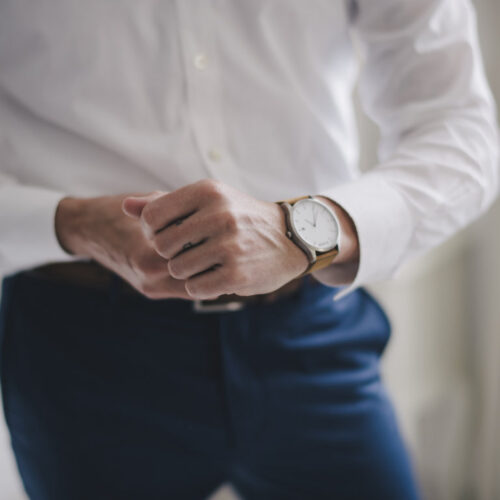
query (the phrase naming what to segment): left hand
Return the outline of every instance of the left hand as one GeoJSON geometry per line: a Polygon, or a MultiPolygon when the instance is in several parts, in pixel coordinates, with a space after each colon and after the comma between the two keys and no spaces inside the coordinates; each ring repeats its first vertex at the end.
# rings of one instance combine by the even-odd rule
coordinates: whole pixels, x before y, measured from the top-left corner
{"type": "Polygon", "coordinates": [[[212,299],[224,294],[252,295],[270,293],[300,275],[308,267],[308,260],[304,252],[287,237],[284,213],[276,203],[260,201],[220,182],[212,180],[203,180],[163,195],[151,201],[136,197],[126,198],[123,206],[126,213],[141,220],[143,231],[158,253],[168,261],[168,271],[172,277],[185,282],[185,288],[190,297],[197,299],[212,299]]]}

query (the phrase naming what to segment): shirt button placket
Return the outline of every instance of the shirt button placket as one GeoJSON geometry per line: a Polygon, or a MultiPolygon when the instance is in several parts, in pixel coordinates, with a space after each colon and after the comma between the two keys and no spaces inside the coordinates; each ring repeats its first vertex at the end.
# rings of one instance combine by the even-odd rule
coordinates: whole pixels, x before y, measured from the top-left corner
{"type": "Polygon", "coordinates": [[[201,52],[196,55],[193,60],[193,63],[196,69],[203,71],[207,68],[208,64],[208,59],[205,53],[201,52]]]}
{"type": "Polygon", "coordinates": [[[208,152],[208,158],[210,161],[214,163],[218,163],[222,161],[223,157],[221,151],[217,149],[213,148],[210,148],[208,152]]]}
{"type": "MultiPolygon", "coordinates": [[[[204,71],[208,68],[209,63],[207,55],[203,52],[199,52],[194,56],[193,63],[195,68],[200,71],[204,71]]],[[[206,156],[209,162],[216,163],[220,163],[223,158],[221,150],[218,148],[213,147],[207,150],[206,156]]]]}
{"type": "Polygon", "coordinates": [[[182,25],[181,37],[185,60],[190,119],[195,140],[203,162],[211,177],[219,179],[237,188],[244,189],[238,171],[234,166],[227,148],[226,134],[221,106],[221,92],[217,61],[217,46],[214,33],[216,20],[210,2],[192,2],[188,0],[179,0],[177,4],[182,25]]]}

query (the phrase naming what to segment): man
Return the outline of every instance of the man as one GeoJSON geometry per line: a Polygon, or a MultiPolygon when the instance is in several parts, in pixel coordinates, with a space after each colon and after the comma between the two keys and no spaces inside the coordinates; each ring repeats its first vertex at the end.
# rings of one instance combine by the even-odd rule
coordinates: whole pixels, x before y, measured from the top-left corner
{"type": "Polygon", "coordinates": [[[5,276],[2,301],[2,387],[6,419],[23,484],[31,499],[202,499],[227,480],[247,499],[415,499],[419,494],[379,372],[379,360],[390,334],[383,310],[360,286],[391,276],[411,256],[437,244],[484,211],[496,194],[498,141],[492,101],[482,69],[473,10],[468,0],[255,0],[250,2],[175,0],[120,1],[4,0],[0,5],[0,262],[5,276]],[[358,147],[350,97],[356,74],[355,40],[365,54],[360,90],[364,106],[381,130],[380,164],[361,176],[357,166],[358,147]]]}

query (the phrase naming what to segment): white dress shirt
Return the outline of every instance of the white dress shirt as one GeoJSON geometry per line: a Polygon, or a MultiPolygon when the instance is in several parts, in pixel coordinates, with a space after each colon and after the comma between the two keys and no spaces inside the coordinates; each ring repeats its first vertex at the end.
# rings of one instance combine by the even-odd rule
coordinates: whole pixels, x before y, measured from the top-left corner
{"type": "Polygon", "coordinates": [[[71,258],[59,247],[54,231],[54,212],[63,196],[86,197],[116,193],[175,189],[203,178],[213,177],[264,200],[277,200],[307,194],[323,194],[340,203],[354,220],[360,241],[361,264],[353,287],[391,276],[409,256],[434,246],[483,212],[496,194],[498,167],[498,141],[493,102],[483,72],[473,9],[469,0],[20,0],[0,1],[0,271],[4,273],[71,258]],[[365,52],[360,81],[362,104],[381,131],[380,163],[362,176],[358,166],[358,141],[351,97],[358,73],[357,45],[365,52]]]}

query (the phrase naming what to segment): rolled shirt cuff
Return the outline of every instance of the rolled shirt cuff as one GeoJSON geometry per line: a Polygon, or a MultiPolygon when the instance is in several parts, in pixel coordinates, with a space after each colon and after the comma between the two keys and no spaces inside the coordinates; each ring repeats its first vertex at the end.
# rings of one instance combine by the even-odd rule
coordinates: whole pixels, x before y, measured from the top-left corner
{"type": "Polygon", "coordinates": [[[65,194],[60,192],[46,189],[15,184],[8,184],[0,188],[0,274],[4,275],[20,270],[51,262],[57,262],[74,260],[76,258],[64,251],[58,241],[55,231],[55,215],[58,204],[65,194]]]}
{"type": "MultiPolygon", "coordinates": [[[[339,299],[361,286],[392,277],[404,260],[413,232],[413,225],[410,213],[400,193],[386,181],[380,173],[375,171],[364,175],[354,181],[337,186],[324,191],[318,194],[329,198],[340,206],[349,214],[353,221],[358,235],[360,259],[357,275],[352,283],[340,290],[334,299],[339,299]]],[[[314,276],[325,284],[329,285],[329,268],[321,270],[321,275],[314,276]]],[[[331,269],[332,283],[335,270],[332,265],[331,269]]]]}

